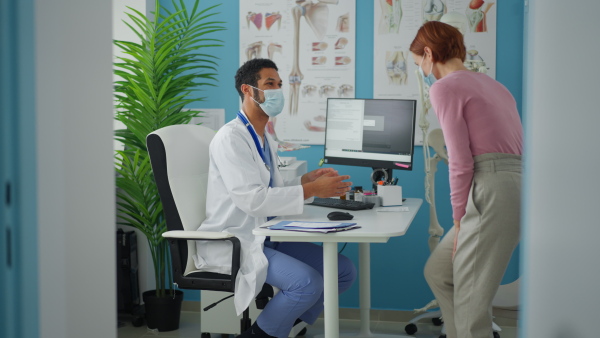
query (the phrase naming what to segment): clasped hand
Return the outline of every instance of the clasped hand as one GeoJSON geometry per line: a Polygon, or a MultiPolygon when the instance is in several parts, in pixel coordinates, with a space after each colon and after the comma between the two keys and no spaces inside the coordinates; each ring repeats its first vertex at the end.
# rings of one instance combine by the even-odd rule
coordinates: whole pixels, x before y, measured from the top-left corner
{"type": "Polygon", "coordinates": [[[331,168],[321,168],[310,172],[302,176],[301,181],[305,194],[305,199],[314,196],[324,198],[339,196],[341,196],[351,189],[352,182],[345,182],[351,177],[348,175],[339,175],[337,171],[331,168]]]}

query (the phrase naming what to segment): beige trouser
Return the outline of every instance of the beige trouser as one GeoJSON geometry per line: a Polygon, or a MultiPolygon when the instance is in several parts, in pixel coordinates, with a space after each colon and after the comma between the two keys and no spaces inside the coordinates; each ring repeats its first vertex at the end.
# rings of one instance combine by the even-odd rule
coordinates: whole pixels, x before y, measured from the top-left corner
{"type": "Polygon", "coordinates": [[[521,155],[492,153],[475,156],[475,171],[466,209],[466,214],[461,220],[455,257],[452,262],[453,241],[455,234],[454,226],[445,236],[433,252],[425,267],[425,278],[439,303],[446,329],[447,338],[486,338],[493,337],[491,304],[513,252],[519,241],[520,229],[521,155]]]}

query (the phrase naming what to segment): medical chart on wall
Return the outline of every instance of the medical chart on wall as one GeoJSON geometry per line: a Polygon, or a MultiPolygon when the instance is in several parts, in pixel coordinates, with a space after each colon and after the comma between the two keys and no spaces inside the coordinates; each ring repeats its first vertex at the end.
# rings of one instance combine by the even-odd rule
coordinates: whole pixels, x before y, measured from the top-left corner
{"type": "MultiPolygon", "coordinates": [[[[423,23],[434,20],[448,23],[458,28],[464,35],[467,52],[465,65],[472,70],[483,71],[495,79],[496,65],[496,0],[374,0],[374,67],[373,71],[374,81],[374,98],[418,99],[417,124],[421,116],[421,104],[419,96],[419,85],[417,81],[415,72],[418,68],[414,63],[409,50],[410,44],[416,35],[417,31],[423,23]]],[[[426,117],[430,124],[429,131],[441,127],[433,109],[430,109],[426,117]]],[[[415,144],[422,145],[424,139],[418,125],[415,129],[415,144]]]]}
{"type": "Polygon", "coordinates": [[[240,0],[240,65],[253,58],[267,58],[273,60],[279,69],[279,74],[283,81],[285,104],[283,112],[270,120],[267,129],[278,141],[280,151],[300,149],[303,145],[324,143],[326,101],[330,97],[354,97],[355,79],[355,37],[356,9],[355,0],[307,0],[298,3],[294,0],[240,0]]]}

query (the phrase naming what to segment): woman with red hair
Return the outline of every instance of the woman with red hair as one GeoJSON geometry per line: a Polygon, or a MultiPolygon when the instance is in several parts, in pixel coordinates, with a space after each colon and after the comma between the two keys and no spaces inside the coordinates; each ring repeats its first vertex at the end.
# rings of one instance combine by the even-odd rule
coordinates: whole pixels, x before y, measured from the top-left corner
{"type": "Polygon", "coordinates": [[[501,84],[485,74],[472,72],[464,66],[466,51],[462,34],[455,28],[442,22],[430,21],[421,26],[409,49],[426,85],[430,87],[429,93],[432,106],[440,122],[446,143],[449,157],[449,172],[454,225],[432,253],[425,267],[425,277],[440,305],[448,338],[493,338],[491,304],[513,252],[519,241],[520,227],[520,207],[522,127],[515,100],[509,91],[501,84]]]}

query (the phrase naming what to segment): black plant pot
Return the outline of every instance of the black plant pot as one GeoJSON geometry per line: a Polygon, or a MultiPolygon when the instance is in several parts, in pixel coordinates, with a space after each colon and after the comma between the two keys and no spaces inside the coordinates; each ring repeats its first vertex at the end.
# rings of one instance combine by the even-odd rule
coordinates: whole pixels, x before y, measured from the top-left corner
{"type": "Polygon", "coordinates": [[[183,292],[175,289],[175,296],[161,297],[156,297],[155,290],[151,290],[143,293],[143,299],[145,306],[145,316],[148,329],[156,329],[161,332],[177,330],[179,327],[181,308],[183,297],[183,292]]]}

